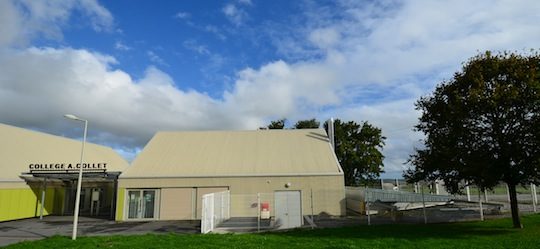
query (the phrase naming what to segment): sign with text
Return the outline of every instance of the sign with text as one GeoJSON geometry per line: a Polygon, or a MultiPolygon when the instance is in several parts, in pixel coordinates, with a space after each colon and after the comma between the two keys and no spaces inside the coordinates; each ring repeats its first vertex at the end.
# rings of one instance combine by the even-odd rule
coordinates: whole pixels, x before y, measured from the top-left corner
{"type": "MultiPolygon", "coordinates": [[[[42,172],[67,172],[65,173],[74,172],[78,172],[81,167],[81,163],[32,163],[28,166],[31,173],[42,172]]],[[[83,163],[82,166],[83,172],[107,172],[107,163],[83,163]]]]}

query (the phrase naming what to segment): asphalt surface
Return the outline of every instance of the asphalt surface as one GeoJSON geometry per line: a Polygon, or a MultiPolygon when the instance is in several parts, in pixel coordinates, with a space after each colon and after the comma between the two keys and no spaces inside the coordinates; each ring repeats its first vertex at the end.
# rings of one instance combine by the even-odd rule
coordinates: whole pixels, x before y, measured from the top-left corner
{"type": "MultiPolygon", "coordinates": [[[[78,236],[92,236],[129,235],[155,233],[179,233],[192,234],[200,232],[200,221],[155,221],[133,222],[118,222],[102,219],[80,217],[78,225],[78,236]]],[[[0,247],[27,240],[38,240],[56,235],[71,236],[73,227],[73,216],[47,216],[40,220],[36,218],[4,222],[0,222],[0,247]]]]}

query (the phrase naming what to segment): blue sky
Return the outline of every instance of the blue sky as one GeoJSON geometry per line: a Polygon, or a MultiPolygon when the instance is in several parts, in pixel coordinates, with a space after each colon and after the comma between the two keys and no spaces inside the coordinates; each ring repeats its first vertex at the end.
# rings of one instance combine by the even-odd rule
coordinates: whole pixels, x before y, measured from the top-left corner
{"type": "MultiPolygon", "coordinates": [[[[303,18],[296,15],[302,7],[301,2],[289,1],[259,1],[256,5],[250,1],[223,2],[219,1],[164,1],[158,4],[151,1],[102,1],[102,5],[114,14],[114,26],[112,32],[88,32],[83,20],[75,17],[71,22],[80,25],[69,25],[65,30],[62,45],[83,48],[108,54],[113,56],[119,61],[117,66],[136,78],[142,78],[148,65],[154,65],[174,79],[176,85],[183,89],[192,89],[207,93],[214,98],[221,98],[222,92],[232,86],[235,73],[247,67],[257,68],[271,61],[278,60],[286,56],[275,49],[275,40],[289,35],[293,30],[284,30],[284,20],[301,23],[303,18]],[[275,30],[280,30],[280,34],[274,34],[275,30]]],[[[36,42],[37,44],[54,46],[58,42],[45,39],[36,42]]]]}
{"type": "Polygon", "coordinates": [[[484,50],[525,52],[540,47],[540,1],[525,1],[355,1],[347,0],[325,1],[272,1],[250,0],[206,1],[99,1],[93,0],[53,1],[7,0],[0,3],[0,122],[68,137],[80,138],[81,129],[61,116],[66,113],[72,113],[90,120],[89,141],[112,147],[129,160],[133,159],[157,130],[186,130],[255,129],[279,118],[286,117],[293,123],[301,119],[315,118],[325,120],[332,117],[344,120],[367,121],[381,128],[388,139],[384,150],[386,177],[400,176],[408,156],[423,136],[412,131],[419,115],[413,104],[420,97],[430,93],[438,83],[451,77],[467,59],[484,50]]]}

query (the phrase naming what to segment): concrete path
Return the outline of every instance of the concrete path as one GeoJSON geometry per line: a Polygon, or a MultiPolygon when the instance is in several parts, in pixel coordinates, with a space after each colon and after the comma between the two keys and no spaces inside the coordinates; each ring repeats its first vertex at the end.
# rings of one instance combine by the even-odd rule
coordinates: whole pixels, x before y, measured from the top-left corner
{"type": "MultiPolygon", "coordinates": [[[[181,233],[194,234],[200,232],[200,221],[155,221],[133,222],[118,222],[94,218],[80,217],[78,228],[78,236],[132,235],[136,234],[159,233],[181,233]]],[[[56,235],[71,236],[73,225],[73,216],[48,216],[40,220],[36,218],[5,222],[0,222],[0,247],[26,240],[37,240],[56,235]]]]}

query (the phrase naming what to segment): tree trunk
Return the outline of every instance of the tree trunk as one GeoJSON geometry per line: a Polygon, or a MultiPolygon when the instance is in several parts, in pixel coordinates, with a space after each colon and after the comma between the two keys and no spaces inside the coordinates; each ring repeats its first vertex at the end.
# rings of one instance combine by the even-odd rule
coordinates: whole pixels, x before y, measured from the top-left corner
{"type": "Polygon", "coordinates": [[[514,184],[508,184],[509,191],[510,197],[510,202],[511,210],[513,225],[514,228],[523,228],[521,223],[520,220],[518,205],[517,198],[516,185],[514,184]]]}

